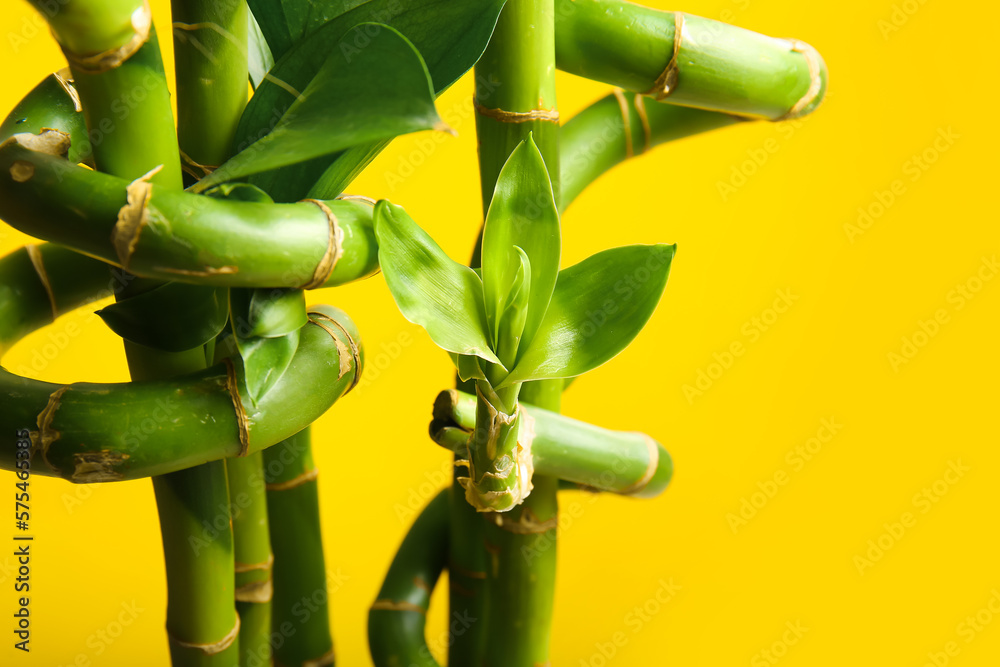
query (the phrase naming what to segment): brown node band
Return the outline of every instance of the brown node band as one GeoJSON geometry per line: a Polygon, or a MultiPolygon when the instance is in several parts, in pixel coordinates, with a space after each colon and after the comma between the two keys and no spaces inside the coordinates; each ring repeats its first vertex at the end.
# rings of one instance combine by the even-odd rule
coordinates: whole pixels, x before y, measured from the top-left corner
{"type": "Polygon", "coordinates": [[[142,176],[132,181],[126,188],[127,202],[119,211],[112,233],[112,241],[121,265],[123,269],[128,270],[131,259],[138,244],[141,233],[148,221],[148,212],[147,207],[152,195],[152,184],[148,181],[162,169],[164,165],[159,165],[142,176]]]}
{"type": "Polygon", "coordinates": [[[40,452],[45,463],[53,472],[60,473],[59,469],[52,464],[48,457],[48,450],[52,443],[60,438],[60,432],[52,428],[52,422],[56,412],[60,406],[63,395],[70,389],[71,385],[65,385],[57,389],[50,394],[46,405],[36,418],[36,423],[38,427],[37,436],[34,442],[34,449],[40,452]]]}
{"type": "Polygon", "coordinates": [[[658,100],[662,100],[674,92],[678,83],[679,73],[679,53],[684,36],[684,14],[680,12],[674,12],[675,23],[674,28],[672,55],[666,67],[657,78],[650,89],[642,94],[654,97],[658,100]]]}
{"type": "Polygon", "coordinates": [[[298,487],[306,483],[317,479],[319,473],[318,468],[314,468],[304,472],[289,480],[281,482],[267,483],[265,487],[267,491],[283,491],[298,487]]]}
{"type": "Polygon", "coordinates": [[[267,580],[250,582],[237,587],[234,592],[234,599],[239,602],[255,603],[260,604],[271,602],[273,595],[273,586],[272,581],[269,577],[267,580]]]}
{"type": "Polygon", "coordinates": [[[822,87],[822,73],[821,58],[817,50],[807,43],[797,40],[789,40],[791,51],[802,54],[806,60],[810,78],[810,84],[804,95],[784,114],[772,120],[775,122],[794,119],[800,117],[805,109],[814,101],[819,94],[822,87]]]}
{"type": "Polygon", "coordinates": [[[627,100],[622,90],[618,88],[614,88],[613,93],[618,103],[622,118],[623,125],[623,129],[626,139],[626,158],[632,158],[634,154],[632,136],[630,115],[627,100]]]}
{"type": "Polygon", "coordinates": [[[131,16],[132,37],[124,44],[116,48],[92,54],[76,54],[63,47],[63,54],[76,71],[90,74],[100,74],[120,66],[139,50],[148,40],[152,27],[152,16],[148,2],[144,1],[142,6],[136,9],[131,16]]]}
{"type": "Polygon", "coordinates": [[[647,152],[651,148],[652,136],[652,132],[644,102],[644,97],[640,94],[634,95],[634,106],[638,114],[643,131],[644,137],[644,143],[643,148],[640,154],[647,152]]]}
{"type": "Polygon", "coordinates": [[[53,75],[64,90],[73,102],[75,112],[82,112],[82,106],[78,92],[74,86],[72,75],[68,67],[53,73],[53,75]]]}
{"type": "Polygon", "coordinates": [[[501,513],[483,514],[484,518],[501,529],[514,534],[525,535],[545,533],[558,527],[558,517],[555,516],[542,522],[529,507],[525,507],[517,520],[511,519],[507,513],[501,513]]]}
{"type": "Polygon", "coordinates": [[[557,110],[534,109],[529,111],[523,112],[508,111],[503,109],[485,107],[474,101],[474,105],[477,112],[481,115],[492,118],[504,123],[521,123],[535,121],[541,121],[558,122],[560,117],[557,110]]]}
{"type": "Polygon", "coordinates": [[[319,320],[330,323],[338,328],[348,340],[351,354],[354,362],[355,374],[351,384],[344,392],[345,395],[351,391],[359,382],[361,373],[361,358],[359,346],[344,326],[338,321],[319,311],[309,311],[306,315],[315,317],[313,323],[318,325],[325,329],[338,344],[339,351],[341,343],[328,327],[324,326],[319,320]]]}
{"type": "Polygon", "coordinates": [[[411,611],[426,615],[426,609],[418,605],[405,601],[395,601],[387,599],[375,600],[370,609],[373,610],[401,611],[411,611]]]}
{"type": "Polygon", "coordinates": [[[335,664],[335,655],[334,650],[332,647],[330,650],[318,658],[307,660],[302,663],[302,667],[328,667],[335,664]]]}
{"type": "Polygon", "coordinates": [[[648,451],[648,462],[646,470],[641,478],[621,491],[621,495],[629,495],[639,492],[644,489],[653,477],[659,465],[659,448],[655,440],[647,435],[642,434],[648,451]]]}
{"type": "Polygon", "coordinates": [[[200,643],[186,642],[176,638],[167,632],[169,640],[180,647],[198,650],[208,656],[214,655],[223,652],[231,646],[238,636],[241,624],[239,614],[235,613],[236,618],[234,627],[219,641],[211,643],[200,643]]]}
{"type": "Polygon", "coordinates": [[[303,289],[316,289],[321,287],[329,278],[343,252],[342,246],[344,238],[344,232],[339,226],[337,218],[330,208],[323,201],[308,198],[300,201],[312,203],[317,206],[326,216],[329,230],[327,247],[323,256],[317,265],[310,280],[300,287],[303,289]]]}
{"type": "Polygon", "coordinates": [[[226,386],[230,394],[233,404],[238,426],[238,432],[240,444],[240,451],[237,456],[244,457],[248,455],[249,451],[249,423],[239,390],[239,385],[235,367],[231,359],[227,358],[223,361],[225,361],[227,376],[226,386]]]}
{"type": "Polygon", "coordinates": [[[237,560],[234,564],[234,571],[237,573],[243,573],[253,571],[258,571],[269,570],[273,567],[274,559],[273,553],[269,555],[268,560],[256,563],[242,563],[237,560]]]}
{"type": "Polygon", "coordinates": [[[44,266],[42,255],[37,244],[32,244],[25,247],[28,256],[47,294],[52,311],[53,321],[57,319],[59,314],[54,293],[46,270],[44,266]]]}

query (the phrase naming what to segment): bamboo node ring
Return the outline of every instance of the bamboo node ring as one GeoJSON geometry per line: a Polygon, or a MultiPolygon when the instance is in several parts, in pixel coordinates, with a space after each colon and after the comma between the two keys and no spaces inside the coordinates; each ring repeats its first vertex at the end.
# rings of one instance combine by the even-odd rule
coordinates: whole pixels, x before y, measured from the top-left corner
{"type": "Polygon", "coordinates": [[[231,359],[226,358],[225,362],[227,374],[226,386],[230,394],[234,408],[237,421],[240,450],[237,456],[244,457],[249,454],[249,422],[239,391],[239,385],[235,367],[231,359]]]}
{"type": "Polygon", "coordinates": [[[807,63],[810,79],[810,85],[802,97],[784,114],[774,119],[775,122],[794,119],[802,116],[804,111],[813,103],[820,93],[822,86],[822,69],[821,58],[817,50],[810,45],[799,40],[789,39],[789,43],[792,51],[803,55],[807,63]]]}
{"type": "Polygon", "coordinates": [[[183,641],[175,637],[168,632],[168,637],[170,641],[179,646],[185,648],[195,649],[208,656],[215,655],[224,651],[231,646],[238,636],[241,624],[239,614],[234,612],[236,617],[234,627],[221,640],[211,643],[196,643],[183,641]]]}
{"type": "Polygon", "coordinates": [[[677,86],[679,77],[679,52],[685,36],[684,32],[685,26],[684,14],[680,12],[674,12],[675,23],[674,28],[672,55],[666,67],[657,78],[650,89],[642,94],[652,96],[657,100],[662,100],[674,92],[677,86]]]}
{"type": "Polygon", "coordinates": [[[116,48],[92,54],[75,54],[63,46],[63,53],[75,70],[89,74],[100,74],[120,66],[139,50],[148,41],[152,27],[152,15],[148,1],[144,1],[142,5],[133,12],[130,18],[133,34],[125,43],[116,48]]]}
{"type": "Polygon", "coordinates": [[[623,127],[623,131],[625,135],[626,158],[632,158],[634,154],[631,126],[630,114],[626,97],[620,88],[614,88],[613,93],[619,106],[622,118],[623,127]]]}
{"type": "Polygon", "coordinates": [[[283,491],[298,487],[306,483],[317,479],[319,473],[318,468],[314,468],[304,472],[289,480],[279,482],[267,483],[265,487],[267,491],[283,491]]]}
{"type": "Polygon", "coordinates": [[[474,100],[474,106],[477,112],[481,115],[492,118],[504,123],[521,123],[535,121],[539,121],[558,122],[560,117],[558,110],[534,109],[525,112],[509,111],[502,109],[485,107],[474,100]]]}
{"type": "Polygon", "coordinates": [[[620,492],[623,495],[631,495],[640,492],[646,487],[653,477],[659,465],[659,447],[655,440],[646,434],[642,434],[648,451],[648,462],[646,470],[641,478],[620,492]]]}
{"type": "Polygon", "coordinates": [[[303,199],[302,202],[307,202],[315,205],[323,212],[327,219],[329,232],[326,251],[316,267],[310,280],[301,289],[318,289],[328,280],[343,252],[344,231],[340,228],[336,216],[324,202],[314,199],[303,199]]]}

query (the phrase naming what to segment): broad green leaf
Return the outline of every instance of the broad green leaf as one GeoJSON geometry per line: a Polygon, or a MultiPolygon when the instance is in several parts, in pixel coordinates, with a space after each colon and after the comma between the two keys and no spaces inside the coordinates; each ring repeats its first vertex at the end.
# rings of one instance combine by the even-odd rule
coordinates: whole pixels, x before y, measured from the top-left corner
{"type": "Polygon", "coordinates": [[[529,380],[563,378],[579,375],[599,366],[617,355],[633,340],[651,316],[664,290],[676,246],[661,244],[625,246],[604,251],[560,272],[548,310],[538,330],[511,372],[497,388],[529,380]]]}
{"type": "Polygon", "coordinates": [[[531,276],[522,341],[528,344],[543,318],[559,272],[560,242],[559,217],[545,163],[531,136],[514,149],[500,172],[486,218],[482,244],[482,259],[484,294],[488,326],[495,337],[499,327],[499,318],[520,263],[513,246],[521,247],[529,260],[531,276]]]}
{"type": "Polygon", "coordinates": [[[449,353],[458,373],[460,380],[464,382],[477,379],[486,379],[485,374],[479,362],[479,357],[472,355],[461,355],[454,353],[449,353]]]}
{"type": "Polygon", "coordinates": [[[97,313],[112,331],[124,339],[150,348],[172,352],[189,350],[203,345],[219,334],[225,326],[229,316],[228,289],[184,283],[169,282],[105,307],[97,313]],[[184,317],[178,317],[176,313],[183,313],[184,317]]]}
{"type": "MultiPolygon", "coordinates": [[[[392,26],[408,38],[422,55],[432,78],[435,93],[439,94],[471,68],[485,49],[505,0],[350,0],[346,2],[325,2],[323,12],[311,14],[308,37],[294,39],[294,46],[277,47],[267,30],[273,18],[285,26],[285,12],[292,14],[313,4],[305,0],[252,0],[251,7],[266,32],[276,63],[265,81],[256,89],[240,121],[234,144],[235,153],[266,134],[313,78],[326,59],[332,44],[347,38],[350,48],[359,48],[371,39],[364,28],[350,30],[359,24],[374,21],[392,26]]],[[[327,200],[339,195],[357,174],[383,149],[387,142],[375,142],[364,147],[253,176],[251,180],[280,201],[296,201],[306,196],[327,200]]],[[[495,85],[488,80],[479,85],[495,85]]]]}
{"type": "Polygon", "coordinates": [[[332,154],[357,145],[427,129],[446,129],[434,106],[434,95],[429,75],[419,54],[407,39],[389,26],[377,25],[377,32],[365,48],[346,51],[335,46],[313,79],[278,122],[272,131],[236,155],[193,187],[193,191],[201,191],[222,182],[332,154]]]}
{"type": "Polygon", "coordinates": [[[248,62],[249,78],[254,89],[258,88],[263,81],[268,72],[274,66],[274,59],[268,43],[252,13],[248,11],[248,62]]]}
{"type": "Polygon", "coordinates": [[[244,363],[247,390],[254,405],[280,380],[290,364],[298,346],[301,329],[297,329],[282,336],[269,338],[261,337],[242,338],[235,335],[236,346],[244,363]]]}
{"type": "Polygon", "coordinates": [[[277,288],[233,288],[231,292],[231,314],[232,326],[238,337],[243,338],[261,337],[270,338],[282,336],[299,329],[308,322],[304,291],[299,289],[277,288]]]}
{"type": "Polygon", "coordinates": [[[379,247],[379,261],[385,280],[400,310],[406,319],[425,328],[433,341],[446,351],[466,355],[475,355],[494,363],[499,363],[490,346],[485,321],[481,280],[470,268],[449,258],[443,251],[409,216],[402,208],[382,199],[377,203],[374,213],[374,228],[379,247]]]}
{"type": "Polygon", "coordinates": [[[273,199],[265,192],[257,187],[247,183],[226,183],[207,190],[204,194],[214,198],[261,203],[273,203],[273,199]]]}

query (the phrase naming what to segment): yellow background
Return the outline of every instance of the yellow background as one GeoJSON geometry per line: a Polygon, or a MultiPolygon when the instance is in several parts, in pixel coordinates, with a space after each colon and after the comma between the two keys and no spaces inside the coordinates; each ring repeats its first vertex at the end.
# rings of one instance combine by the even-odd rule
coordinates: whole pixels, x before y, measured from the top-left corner
{"type": "MultiPolygon", "coordinates": [[[[823,54],[830,70],[830,97],[815,114],[794,125],[747,124],[669,145],[617,169],[583,194],[564,217],[564,265],[611,245],[668,241],[680,247],[664,299],[646,330],[622,356],[578,381],[565,396],[564,412],[613,428],[644,430],[665,444],[675,459],[676,477],[665,495],[652,501],[565,494],[552,665],[896,665],[922,667],[932,654],[956,666],[995,665],[1000,655],[1000,616],[972,631],[964,620],[985,608],[1000,585],[998,559],[997,334],[1000,278],[976,284],[977,271],[1000,252],[996,210],[995,31],[1000,15],[994,3],[907,0],[829,4],[758,0],[695,1],[683,6],[656,4],[811,43],[823,54]],[[845,230],[898,179],[896,199],[859,236],[845,230]],[[825,418],[843,427],[800,467],[793,452],[819,433],[825,418]],[[896,368],[889,357],[915,336],[921,347],[896,368]],[[684,385],[696,386],[700,371],[716,376],[704,394],[687,398],[684,385]],[[761,505],[745,525],[731,527],[744,499],[761,505]],[[797,297],[785,313],[768,313],[780,289],[797,297]],[[745,347],[727,368],[711,367],[736,341],[745,347]],[[946,321],[926,340],[917,333],[941,309],[946,321]],[[869,566],[858,562],[880,538],[887,550],[869,566]],[[898,540],[887,532],[906,512],[913,517],[898,540]],[[770,498],[754,494],[777,476],[785,481],[770,498]],[[672,581],[682,589],[661,605],[656,593],[672,581]],[[963,302],[953,290],[969,282],[980,290],[963,302]],[[734,168],[746,181],[724,197],[719,183],[734,184],[734,168]],[[952,142],[941,152],[934,139],[951,128],[952,142]],[[951,461],[969,470],[944,482],[951,461]],[[911,159],[925,153],[935,161],[922,171],[911,159]],[[763,332],[752,318],[772,322],[763,332]]],[[[310,296],[350,311],[363,331],[368,352],[368,382],[318,421],[316,432],[327,565],[346,579],[333,596],[334,629],[340,665],[368,665],[365,614],[407,524],[398,509],[438,488],[449,458],[425,436],[432,398],[452,381],[450,363],[422,331],[400,317],[381,278],[310,296]],[[376,356],[408,333],[410,343],[376,363],[376,356]]],[[[33,491],[32,653],[27,657],[12,649],[11,548],[0,548],[0,664],[166,665],[164,567],[150,482],[84,487],[35,477],[33,491]],[[110,645],[97,638],[133,602],[142,610],[110,645]]],[[[468,256],[481,214],[468,77],[438,101],[461,136],[420,149],[421,135],[398,139],[351,190],[401,203],[456,259],[468,256]],[[421,164],[399,184],[387,177],[421,164]]],[[[87,325],[36,377],[58,381],[127,379],[119,342],[88,312],[70,315],[22,343],[4,361],[14,369],[71,321],[87,325]]],[[[0,109],[3,113],[64,60],[25,2],[2,0],[0,109]]],[[[559,74],[560,105],[565,119],[607,92],[608,87],[559,74]]],[[[169,50],[168,2],[153,3],[164,46],[169,50]]],[[[444,609],[439,593],[429,633],[440,649],[444,609]]],[[[3,226],[0,247],[4,255],[29,239],[3,226]]],[[[10,497],[16,478],[0,475],[10,497]]]]}

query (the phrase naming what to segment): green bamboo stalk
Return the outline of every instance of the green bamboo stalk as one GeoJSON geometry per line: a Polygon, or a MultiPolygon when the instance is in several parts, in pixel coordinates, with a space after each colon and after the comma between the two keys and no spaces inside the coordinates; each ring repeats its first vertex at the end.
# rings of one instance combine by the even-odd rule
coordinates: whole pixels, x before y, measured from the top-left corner
{"type": "MultiPolygon", "coordinates": [[[[489,46],[475,68],[478,79],[497,82],[496,86],[477,94],[476,104],[480,159],[481,190],[484,214],[488,210],[499,172],[514,148],[531,134],[548,169],[556,202],[560,202],[558,114],[555,89],[554,0],[509,0],[503,9],[489,46]]],[[[528,563],[520,553],[529,536],[512,532],[504,528],[525,523],[545,527],[546,537],[554,542],[557,507],[557,479],[533,475],[533,489],[526,499],[484,530],[484,546],[489,554],[486,583],[487,623],[471,629],[485,635],[484,652],[474,664],[510,667],[530,667],[548,662],[549,638],[554,601],[555,547],[544,551],[528,563]]],[[[545,407],[557,410],[562,381],[525,384],[522,394],[534,397],[545,407]]],[[[477,427],[470,441],[474,445],[483,438],[482,429],[489,426],[488,411],[482,399],[477,405],[477,427]]],[[[518,440],[520,411],[507,433],[510,440],[518,440]]],[[[512,450],[516,442],[496,447],[497,452],[512,450]]],[[[517,401],[516,390],[506,403],[517,401]]],[[[490,407],[502,413],[503,405],[490,407]]],[[[469,449],[475,459],[475,446],[469,449]]]]}
{"type": "Polygon", "coordinates": [[[229,485],[230,504],[233,508],[233,526],[235,569],[235,591],[236,609],[241,621],[239,636],[239,667],[253,667],[269,664],[271,659],[271,606],[273,590],[272,579],[273,558],[270,541],[262,451],[244,457],[228,458],[226,462],[229,485]]]}
{"type": "Polygon", "coordinates": [[[65,68],[59,72],[49,75],[22,99],[0,125],[0,143],[19,133],[40,134],[44,128],[56,128],[72,137],[67,159],[72,163],[86,163],[93,167],[91,147],[79,97],[68,69],[65,68]]]}
{"type": "Polygon", "coordinates": [[[277,629],[291,627],[290,637],[274,647],[275,662],[285,667],[318,667],[334,664],[334,646],[330,629],[329,596],[319,513],[318,472],[312,456],[310,431],[308,427],[285,441],[266,450],[264,454],[270,534],[274,552],[274,589],[272,626],[277,629]]]}
{"type": "MultiPolygon", "coordinates": [[[[255,405],[249,400],[240,360],[170,379],[114,384],[77,383],[61,385],[25,378],[0,368],[0,394],[6,397],[0,417],[0,428],[12,431],[30,429],[39,451],[33,474],[62,477],[72,482],[87,483],[137,479],[192,467],[206,462],[262,450],[298,432],[324,413],[355,381],[363,353],[358,340],[346,334],[357,329],[340,310],[319,305],[311,309],[310,324],[304,328],[297,353],[279,383],[255,405]]],[[[22,337],[54,320],[54,316],[112,294],[121,284],[109,278],[102,264],[51,244],[17,250],[0,261],[0,350],[7,351],[22,337]]],[[[14,447],[0,449],[0,469],[16,470],[16,451],[14,447]]]]}
{"type": "Polygon", "coordinates": [[[647,8],[624,0],[556,0],[556,59],[559,69],[676,104],[772,120],[783,120],[808,114],[821,103],[827,84],[827,68],[816,50],[801,41],[773,38],[702,17],[647,8]]]}
{"type": "MultiPolygon", "coordinates": [[[[394,557],[379,593],[369,612],[368,623],[369,648],[375,667],[439,667],[428,647],[425,634],[426,617],[430,604],[430,596],[447,561],[449,538],[449,490],[445,489],[432,499],[415,520],[394,557]]],[[[462,618],[461,629],[466,630],[467,619],[462,618]]],[[[452,627],[453,639],[461,635],[452,627]]]]}
{"type": "Polygon", "coordinates": [[[66,245],[144,277],[231,287],[328,287],[367,277],[377,270],[377,249],[371,223],[372,205],[360,198],[280,204],[222,200],[140,182],[133,183],[71,164],[62,157],[26,148],[22,143],[59,138],[50,132],[35,140],[33,135],[15,135],[0,147],[0,217],[19,230],[42,239],[66,245]]]}
{"type": "MultiPolygon", "coordinates": [[[[647,498],[659,495],[669,483],[673,469],[671,458],[662,445],[645,434],[634,432],[618,432],[605,429],[530,405],[522,401],[521,406],[531,421],[533,431],[532,454],[536,474],[556,478],[596,490],[647,498]]],[[[476,424],[476,400],[474,396],[453,390],[440,392],[434,406],[434,419],[430,425],[431,436],[438,444],[457,453],[465,452],[465,443],[476,424]]]]}
{"type": "Polygon", "coordinates": [[[742,122],[745,118],[733,115],[655,102],[635,93],[616,91],[586,108],[561,127],[560,139],[562,197],[560,207],[564,211],[584,189],[604,173],[631,157],[640,155],[661,144],[742,122]]]}

